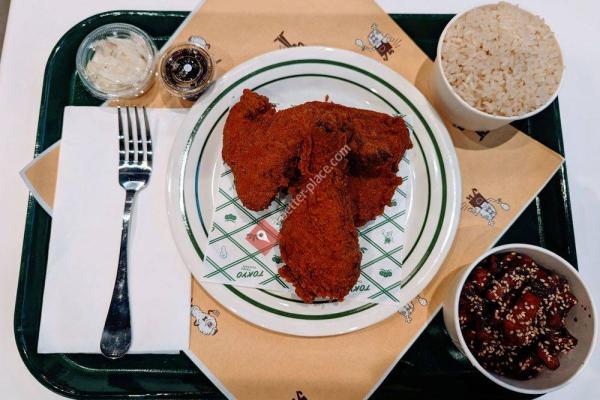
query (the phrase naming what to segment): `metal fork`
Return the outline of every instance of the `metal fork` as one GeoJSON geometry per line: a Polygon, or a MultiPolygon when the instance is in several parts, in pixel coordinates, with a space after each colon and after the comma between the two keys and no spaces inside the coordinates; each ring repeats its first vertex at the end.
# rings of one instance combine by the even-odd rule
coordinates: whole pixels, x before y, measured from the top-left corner
{"type": "Polygon", "coordinates": [[[145,135],[142,134],[138,108],[134,106],[134,112],[136,123],[136,137],[134,137],[129,107],[125,107],[127,130],[124,131],[120,106],[118,112],[119,148],[119,183],[125,190],[126,195],[122,223],[122,232],[117,274],[111,302],[104,326],[100,344],[101,351],[107,357],[113,359],[119,358],[126,354],[131,344],[131,325],[127,274],[128,257],[127,253],[129,231],[132,209],[137,193],[145,187],[149,181],[152,170],[152,142],[148,119],[145,107],[142,108],[145,130],[145,135]]]}

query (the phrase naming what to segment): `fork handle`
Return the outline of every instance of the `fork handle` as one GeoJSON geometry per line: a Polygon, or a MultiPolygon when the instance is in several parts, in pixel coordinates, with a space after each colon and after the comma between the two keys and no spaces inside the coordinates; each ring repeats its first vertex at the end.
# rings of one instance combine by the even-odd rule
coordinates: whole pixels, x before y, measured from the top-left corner
{"type": "Polygon", "coordinates": [[[129,348],[131,343],[131,327],[130,308],[128,292],[128,239],[130,227],[131,214],[134,201],[137,192],[133,190],[126,190],[126,195],[122,223],[122,231],[119,258],[116,278],[112,297],[105,323],[101,339],[100,346],[102,353],[109,358],[116,359],[125,355],[129,348]]]}

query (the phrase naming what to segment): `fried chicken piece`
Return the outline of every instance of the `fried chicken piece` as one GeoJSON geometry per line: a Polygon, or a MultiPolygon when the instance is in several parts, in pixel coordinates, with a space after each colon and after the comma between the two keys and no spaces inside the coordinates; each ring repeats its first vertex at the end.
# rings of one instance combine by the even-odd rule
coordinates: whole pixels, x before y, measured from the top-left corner
{"type": "Polygon", "coordinates": [[[396,188],[402,183],[402,178],[395,175],[395,173],[387,171],[372,176],[368,175],[350,175],[348,179],[348,193],[353,205],[353,219],[356,227],[360,227],[383,213],[385,205],[390,206],[396,188]]]}
{"type": "Polygon", "coordinates": [[[300,148],[302,136],[298,135],[296,131],[302,132],[302,126],[294,129],[294,125],[280,122],[286,118],[287,113],[281,112],[277,113],[273,105],[269,103],[269,99],[246,89],[241,97],[239,102],[233,106],[225,123],[223,134],[223,146],[222,155],[224,160],[232,169],[237,193],[244,206],[255,211],[259,211],[268,207],[280,190],[287,188],[290,179],[290,175],[295,169],[295,161],[300,148]],[[283,131],[268,128],[273,126],[278,127],[283,125],[289,129],[283,131]]]}
{"type": "Polygon", "coordinates": [[[331,103],[311,102],[276,112],[267,98],[245,89],[241,101],[232,108],[224,129],[223,158],[232,169],[238,195],[245,206],[256,211],[266,208],[279,191],[288,190],[294,200],[290,205],[280,233],[281,256],[286,265],[279,270],[281,276],[293,284],[299,297],[310,304],[317,296],[340,301],[347,295],[358,279],[361,256],[356,229],[382,213],[385,205],[389,205],[396,188],[402,181],[396,174],[400,160],[406,149],[412,147],[407,128],[402,119],[371,111],[352,108],[331,103]]]}
{"type": "Polygon", "coordinates": [[[338,117],[327,110],[310,110],[314,125],[309,136],[304,138],[299,161],[300,181],[291,188],[292,201],[287,210],[287,217],[283,223],[280,235],[281,256],[286,265],[279,269],[280,275],[295,286],[296,293],[304,302],[311,303],[318,297],[341,301],[350,291],[358,279],[361,256],[359,249],[357,232],[354,225],[352,203],[347,194],[347,162],[344,158],[336,166],[331,166],[330,161],[340,149],[345,147],[347,138],[345,133],[325,125],[338,117]],[[325,166],[329,166],[328,173],[324,174],[325,166]]]}
{"type": "Polygon", "coordinates": [[[399,164],[407,149],[413,148],[407,127],[402,118],[366,110],[353,109],[352,118],[352,135],[349,141],[351,151],[349,155],[350,167],[349,183],[348,187],[350,196],[353,200],[355,226],[360,227],[383,213],[385,206],[390,206],[395,190],[402,182],[402,178],[396,176],[399,164]]]}
{"type": "Polygon", "coordinates": [[[392,116],[374,111],[349,107],[333,103],[317,102],[309,102],[302,105],[325,111],[333,112],[336,116],[335,120],[331,120],[330,127],[334,123],[338,124],[336,128],[347,134],[350,151],[348,157],[353,175],[379,175],[379,173],[388,171],[397,172],[399,163],[406,150],[412,148],[412,143],[410,139],[408,129],[403,119],[398,116],[392,116]]]}
{"type": "MultiPolygon", "coordinates": [[[[305,303],[311,303],[318,297],[341,301],[350,291],[359,277],[361,254],[359,250],[357,233],[352,217],[350,200],[340,189],[343,185],[344,178],[340,173],[330,175],[294,209],[284,221],[280,234],[280,245],[281,255],[285,265],[279,269],[280,275],[295,286],[295,292],[305,303]]],[[[295,186],[291,191],[293,196],[298,193],[295,186]]]]}
{"type": "Polygon", "coordinates": [[[351,151],[349,158],[353,171],[362,175],[379,175],[379,172],[397,172],[399,163],[406,150],[413,147],[406,124],[402,118],[367,110],[352,109],[352,135],[349,141],[351,151]]]}
{"type": "Polygon", "coordinates": [[[390,205],[396,188],[402,183],[402,179],[396,176],[399,164],[406,150],[412,148],[412,143],[410,139],[408,129],[403,119],[372,111],[348,107],[332,103],[310,102],[301,106],[309,106],[314,110],[327,111],[334,114],[335,118],[330,117],[325,125],[329,129],[339,129],[346,134],[350,151],[347,157],[350,164],[348,186],[348,192],[353,204],[355,226],[360,227],[383,213],[384,207],[390,205]]]}
{"type": "Polygon", "coordinates": [[[346,134],[350,152],[348,156],[350,163],[350,195],[353,199],[357,227],[363,225],[383,212],[384,206],[389,205],[394,192],[391,188],[401,184],[401,179],[395,178],[399,162],[405,151],[412,146],[406,126],[401,118],[371,111],[347,107],[333,103],[311,102],[277,112],[267,98],[246,89],[240,100],[231,110],[224,129],[223,159],[233,170],[237,194],[247,208],[257,211],[267,208],[279,191],[287,189],[293,177],[301,142],[314,119],[313,113],[328,116],[318,121],[326,131],[336,129],[346,134]]]}

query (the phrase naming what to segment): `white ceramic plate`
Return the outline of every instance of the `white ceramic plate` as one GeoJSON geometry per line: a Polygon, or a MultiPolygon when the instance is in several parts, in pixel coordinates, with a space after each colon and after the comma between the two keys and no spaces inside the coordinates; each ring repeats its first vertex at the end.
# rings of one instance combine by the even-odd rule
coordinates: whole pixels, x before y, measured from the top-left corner
{"type": "MultiPolygon", "coordinates": [[[[265,95],[281,109],[313,100],[323,100],[327,95],[336,103],[388,113],[406,115],[414,129],[410,179],[412,186],[406,223],[406,238],[403,268],[407,273],[401,282],[400,305],[409,302],[431,281],[446,256],[454,238],[459,219],[459,209],[461,193],[460,172],[454,148],[446,128],[433,108],[420,92],[396,72],[369,58],[350,51],[317,47],[306,47],[281,50],[261,55],[234,68],[217,81],[193,106],[181,128],[173,148],[168,185],[170,222],[175,239],[184,261],[198,279],[211,221],[221,159],[222,132],[229,108],[241,95],[242,89],[249,88],[265,95]]],[[[322,336],[341,334],[364,328],[388,317],[398,310],[396,306],[376,304],[334,303],[305,304],[285,293],[201,282],[204,288],[220,303],[238,316],[264,328],[295,335],[322,336]]]]}

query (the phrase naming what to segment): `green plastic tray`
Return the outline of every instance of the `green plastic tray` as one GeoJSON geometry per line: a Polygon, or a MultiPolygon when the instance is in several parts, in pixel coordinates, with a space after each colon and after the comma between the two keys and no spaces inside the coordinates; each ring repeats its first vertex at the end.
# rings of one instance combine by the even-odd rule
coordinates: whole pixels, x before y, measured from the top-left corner
{"type": "MultiPolygon", "coordinates": [[[[14,320],[14,329],[17,346],[25,364],[35,378],[48,388],[67,397],[102,399],[127,398],[203,399],[224,398],[219,391],[185,355],[129,355],[117,361],[108,360],[99,355],[71,354],[37,354],[37,344],[51,224],[51,219],[31,196],[28,205],[14,320]]],[[[454,347],[446,333],[441,316],[438,315],[372,396],[379,399],[390,398],[415,399],[445,397],[450,393],[469,398],[529,398],[505,390],[493,384],[476,371],[454,347]]],[[[75,56],[78,45],[88,32],[106,23],[123,22],[134,24],[149,33],[160,48],[188,14],[183,12],[114,11],[93,16],[76,25],[62,37],[50,55],[45,73],[35,150],[34,155],[39,154],[61,138],[63,107],[70,105],[101,105],[99,101],[85,91],[75,73],[75,56]]],[[[576,257],[565,166],[563,167],[499,242],[524,242],[546,247],[576,265],[576,257]]],[[[391,15],[394,19],[430,57],[434,56],[439,35],[452,15],[391,15]]],[[[543,112],[527,120],[519,122],[516,126],[555,151],[564,155],[558,105],[556,101],[543,112]]]]}

